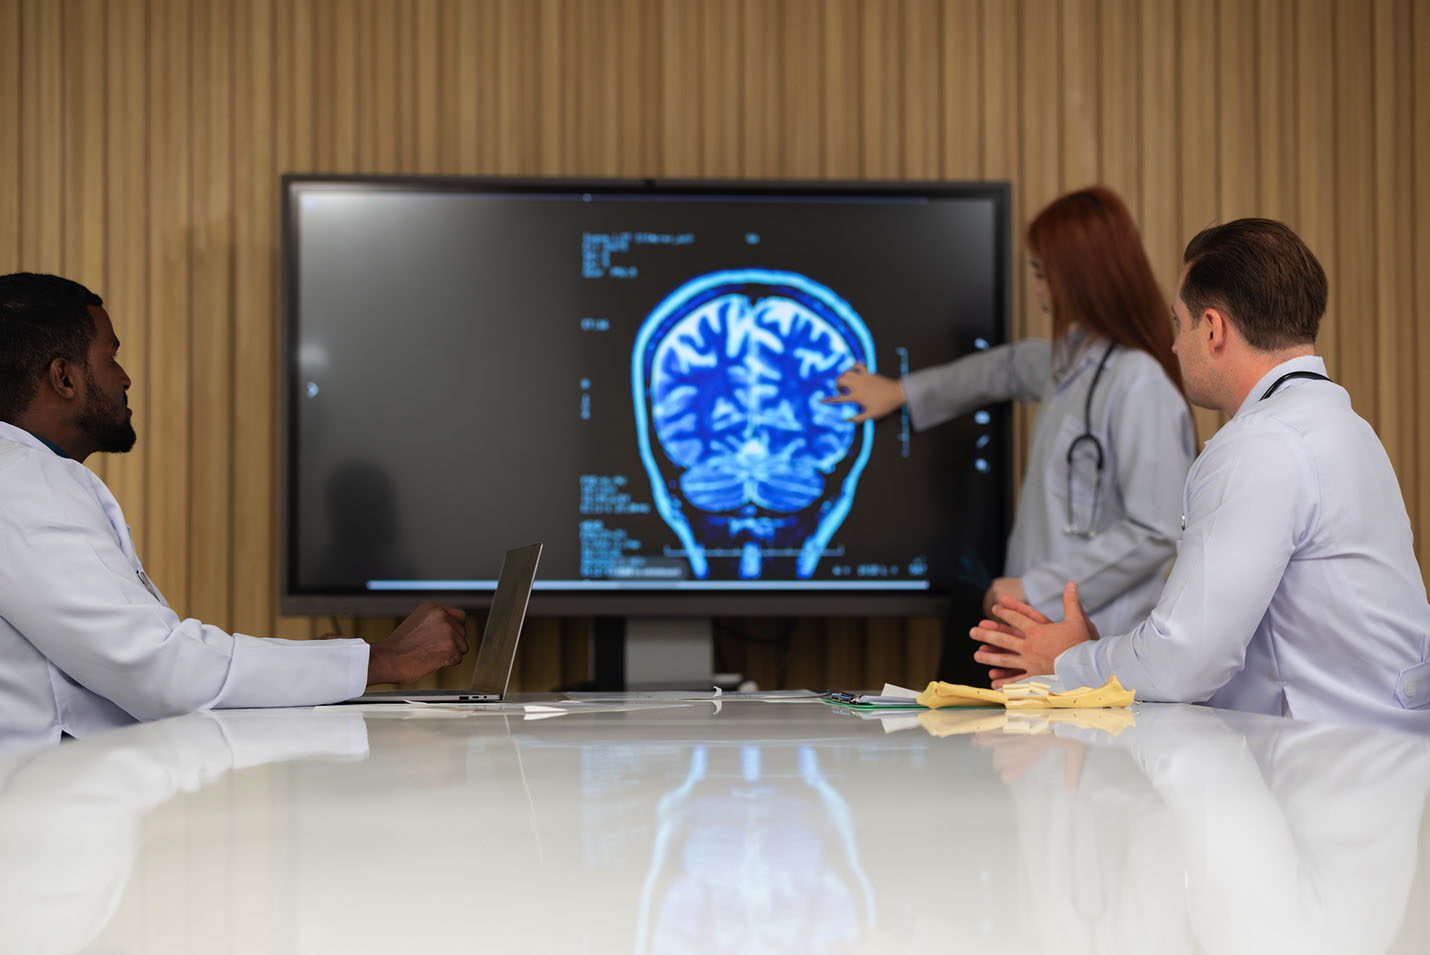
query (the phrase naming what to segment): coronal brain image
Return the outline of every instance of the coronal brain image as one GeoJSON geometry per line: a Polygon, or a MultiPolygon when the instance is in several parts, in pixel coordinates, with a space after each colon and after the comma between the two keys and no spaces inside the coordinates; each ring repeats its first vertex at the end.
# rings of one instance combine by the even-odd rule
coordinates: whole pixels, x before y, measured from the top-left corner
{"type": "Polygon", "coordinates": [[[847,512],[868,448],[870,426],[852,424],[853,408],[821,401],[834,393],[836,376],[857,361],[872,366],[872,345],[862,320],[833,291],[797,273],[748,270],[712,273],[687,282],[664,299],[643,324],[632,360],[640,443],[662,516],[681,539],[696,577],[706,577],[711,559],[729,558],[740,578],[762,577],[770,561],[792,560],[797,577],[810,577],[827,541],[847,512]]]}

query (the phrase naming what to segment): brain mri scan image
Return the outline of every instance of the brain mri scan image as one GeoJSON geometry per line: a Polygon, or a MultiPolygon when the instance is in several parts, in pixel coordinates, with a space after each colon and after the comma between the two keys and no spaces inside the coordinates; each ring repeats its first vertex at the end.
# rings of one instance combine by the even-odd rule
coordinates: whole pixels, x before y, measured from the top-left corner
{"type": "Polygon", "coordinates": [[[825,404],[821,399],[834,395],[837,375],[858,361],[874,371],[874,348],[867,326],[833,290],[799,273],[749,269],[708,273],[681,284],[653,309],[639,330],[632,356],[632,381],[638,440],[658,512],[680,541],[694,577],[758,579],[775,567],[793,566],[795,577],[809,578],[849,510],[872,443],[873,423],[852,424],[855,406],[825,404]]]}

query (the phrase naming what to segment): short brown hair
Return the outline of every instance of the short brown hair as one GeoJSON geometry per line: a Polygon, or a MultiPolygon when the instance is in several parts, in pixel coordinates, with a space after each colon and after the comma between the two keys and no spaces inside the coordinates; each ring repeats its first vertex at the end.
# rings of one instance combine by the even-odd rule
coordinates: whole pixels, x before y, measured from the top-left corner
{"type": "Polygon", "coordinates": [[[1183,262],[1188,266],[1179,294],[1194,318],[1212,307],[1224,312],[1251,346],[1264,352],[1313,343],[1328,300],[1328,282],[1320,262],[1294,231],[1280,221],[1258,218],[1243,218],[1203,230],[1186,245],[1183,262]]]}

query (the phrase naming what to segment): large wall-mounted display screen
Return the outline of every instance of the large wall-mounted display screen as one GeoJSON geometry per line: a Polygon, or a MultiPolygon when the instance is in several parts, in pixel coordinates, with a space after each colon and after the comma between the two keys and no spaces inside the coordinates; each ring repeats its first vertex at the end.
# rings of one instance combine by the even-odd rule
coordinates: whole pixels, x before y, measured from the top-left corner
{"type": "Polygon", "coordinates": [[[904,413],[855,425],[853,405],[825,403],[840,373],[857,362],[890,377],[1005,341],[1009,306],[1009,204],[1006,184],[852,185],[531,181],[287,176],[284,180],[284,502],[282,603],[289,612],[373,612],[433,597],[481,607],[489,600],[504,550],[535,540],[545,544],[532,612],[586,614],[929,613],[957,587],[978,588],[999,568],[1008,511],[1007,413],[990,407],[928,433],[914,434],[904,413]]]}

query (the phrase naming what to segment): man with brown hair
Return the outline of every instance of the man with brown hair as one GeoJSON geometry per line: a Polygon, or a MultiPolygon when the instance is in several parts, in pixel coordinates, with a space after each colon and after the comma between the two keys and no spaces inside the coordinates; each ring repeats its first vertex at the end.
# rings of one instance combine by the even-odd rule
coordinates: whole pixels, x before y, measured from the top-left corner
{"type": "Polygon", "coordinates": [[[1309,719],[1336,719],[1430,731],[1430,606],[1414,553],[1410,524],[1395,474],[1376,434],[1353,410],[1347,392],[1329,379],[1313,344],[1327,301],[1327,277],[1313,254],[1289,227],[1269,219],[1242,219],[1203,231],[1187,245],[1175,306],[1177,354],[1190,400],[1231,416],[1191,467],[1184,494],[1184,530],[1176,562],[1152,614],[1128,634],[1100,638],[1088,623],[1071,582],[1064,593],[1065,620],[1056,624],[1029,606],[1008,598],[971,635],[984,644],[975,654],[999,685],[1024,673],[1054,673],[1064,685],[1100,685],[1112,674],[1144,700],[1194,702],[1309,719]]]}

